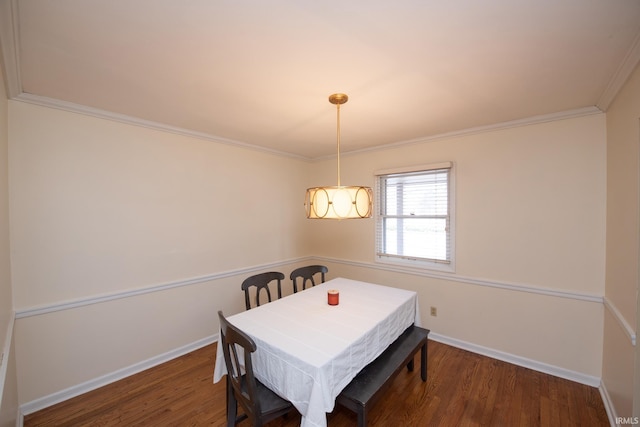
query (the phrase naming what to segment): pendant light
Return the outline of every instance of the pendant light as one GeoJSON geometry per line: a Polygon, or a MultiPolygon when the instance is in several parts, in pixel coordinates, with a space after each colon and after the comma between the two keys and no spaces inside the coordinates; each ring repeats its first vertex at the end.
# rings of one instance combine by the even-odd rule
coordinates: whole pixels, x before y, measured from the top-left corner
{"type": "Polygon", "coordinates": [[[340,106],[348,101],[348,96],[345,94],[337,93],[329,96],[329,102],[337,106],[337,186],[329,186],[308,188],[306,192],[305,203],[306,217],[312,219],[348,219],[369,218],[372,214],[372,205],[373,193],[371,187],[355,186],[342,186],[340,179],[340,106]]]}

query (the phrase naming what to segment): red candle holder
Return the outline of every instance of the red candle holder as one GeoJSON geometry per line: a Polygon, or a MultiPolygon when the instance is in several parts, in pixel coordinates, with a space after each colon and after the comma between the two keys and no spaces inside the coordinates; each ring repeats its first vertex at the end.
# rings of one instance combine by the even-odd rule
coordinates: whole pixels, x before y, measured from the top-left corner
{"type": "Polygon", "coordinates": [[[337,290],[329,290],[328,293],[328,304],[331,305],[338,305],[339,303],[339,291],[337,290]]]}

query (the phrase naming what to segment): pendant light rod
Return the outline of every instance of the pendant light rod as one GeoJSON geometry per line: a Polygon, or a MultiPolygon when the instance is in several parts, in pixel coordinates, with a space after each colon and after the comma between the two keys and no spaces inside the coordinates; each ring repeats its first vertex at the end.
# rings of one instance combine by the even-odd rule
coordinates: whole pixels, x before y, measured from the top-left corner
{"type": "Polygon", "coordinates": [[[348,97],[346,94],[338,93],[329,96],[329,102],[337,106],[337,186],[339,187],[341,186],[340,173],[340,137],[341,133],[340,128],[340,106],[348,101],[348,97]]]}
{"type": "Polygon", "coordinates": [[[337,185],[341,187],[340,172],[340,104],[337,104],[337,185]]]}

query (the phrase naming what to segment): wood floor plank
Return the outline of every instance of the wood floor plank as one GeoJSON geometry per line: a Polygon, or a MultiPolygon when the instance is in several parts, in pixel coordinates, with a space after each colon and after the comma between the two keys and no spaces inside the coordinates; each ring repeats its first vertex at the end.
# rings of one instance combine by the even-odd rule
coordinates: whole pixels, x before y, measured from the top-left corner
{"type": "MultiPolygon", "coordinates": [[[[428,342],[428,382],[422,382],[418,368],[412,372],[404,370],[398,375],[389,391],[369,412],[370,427],[477,426],[610,426],[598,389],[482,356],[433,341],[428,342]]],[[[26,416],[24,420],[24,427],[53,426],[225,426],[225,381],[213,384],[212,379],[216,348],[213,344],[161,365],[85,394],[26,416]]],[[[338,406],[328,417],[329,427],[357,426],[356,414],[338,406]]],[[[271,422],[268,427],[297,427],[301,423],[298,413],[271,422]]],[[[414,361],[419,367],[419,354],[414,361]]],[[[248,427],[246,420],[240,426],[248,427]]]]}

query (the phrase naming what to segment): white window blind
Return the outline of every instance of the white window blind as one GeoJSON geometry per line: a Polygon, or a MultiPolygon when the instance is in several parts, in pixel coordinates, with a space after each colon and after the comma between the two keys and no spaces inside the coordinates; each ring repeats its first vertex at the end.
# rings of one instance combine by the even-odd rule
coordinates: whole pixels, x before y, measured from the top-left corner
{"type": "Polygon", "coordinates": [[[379,172],[377,178],[378,209],[376,229],[376,249],[377,257],[382,258],[445,264],[450,264],[452,255],[451,244],[451,163],[436,165],[432,168],[425,167],[421,170],[412,170],[397,172],[379,172]]]}

